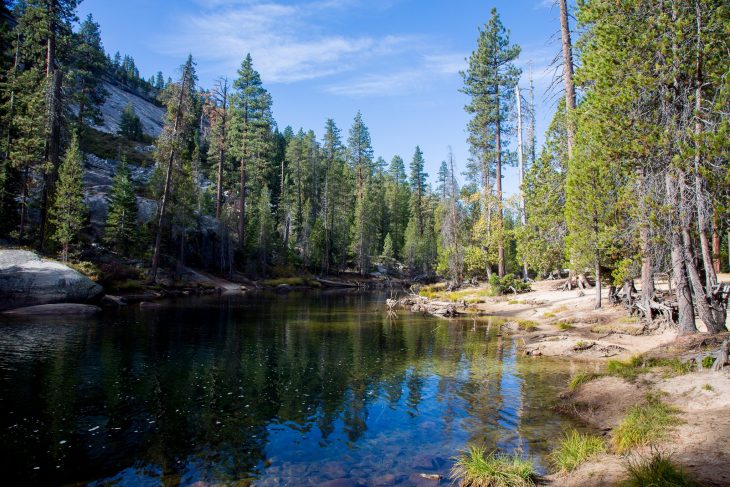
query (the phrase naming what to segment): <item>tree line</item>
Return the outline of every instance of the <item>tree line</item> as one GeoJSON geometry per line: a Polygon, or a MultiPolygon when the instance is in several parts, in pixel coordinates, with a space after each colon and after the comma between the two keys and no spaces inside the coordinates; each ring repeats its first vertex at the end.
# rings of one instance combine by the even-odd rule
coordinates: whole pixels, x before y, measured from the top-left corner
{"type": "MultiPolygon", "coordinates": [[[[357,112],[346,134],[329,118],[319,140],[313,130],[279,128],[271,113],[273,100],[248,54],[232,80],[222,78],[209,90],[198,86],[195,63],[190,56],[174,80],[151,79],[166,110],[164,128],[155,145],[155,170],[143,194],[158,202],[155,221],[139,226],[136,200],[141,190],[132,184],[128,163],[121,164],[112,189],[104,245],[118,253],[149,258],[153,280],[159,267],[186,260],[206,218],[213,222],[218,240],[215,269],[226,276],[238,271],[259,275],[307,270],[318,273],[401,269],[413,276],[443,276],[457,285],[471,277],[547,277],[568,268],[571,286],[610,285],[612,300],[620,288],[631,302],[634,278],[641,278],[641,296],[633,306],[650,319],[666,312],[667,303],[675,302],[682,331],[693,331],[695,314],[714,332],[724,323],[727,298],[718,282],[728,234],[728,28],[730,9],[721,0],[641,1],[583,0],[574,12],[578,25],[571,30],[567,0],[559,0],[563,92],[539,154],[536,145],[534,86],[517,65],[521,53],[494,8],[480,33],[462,76],[470,120],[467,127],[470,156],[463,174],[457,174],[451,153],[441,164],[434,185],[429,184],[422,151],[417,146],[409,160],[376,158],[364,116],[357,112]],[[521,191],[513,197],[504,197],[504,166],[518,165],[521,191]],[[670,276],[671,294],[658,292],[654,282],[664,274],[670,276]]],[[[139,77],[132,59],[104,55],[97,25],[88,17],[74,33],[76,0],[35,0],[17,3],[3,31],[3,123],[1,190],[3,236],[67,254],[80,246],[83,225],[60,224],[64,211],[68,221],[83,220],[83,207],[69,202],[80,195],[81,156],[77,146],[104,99],[97,72],[103,68],[133,80],[139,77]],[[41,225],[28,224],[32,215],[41,225]]],[[[120,130],[124,138],[140,140],[141,125],[132,108],[126,108],[120,130]]],[[[601,292],[596,292],[596,306],[601,307],[601,292]]]]}

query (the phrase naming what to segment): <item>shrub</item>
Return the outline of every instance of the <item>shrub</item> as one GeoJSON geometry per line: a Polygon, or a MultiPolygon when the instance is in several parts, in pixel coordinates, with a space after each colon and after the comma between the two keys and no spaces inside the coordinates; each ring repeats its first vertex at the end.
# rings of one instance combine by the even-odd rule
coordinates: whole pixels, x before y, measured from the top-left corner
{"type": "Polygon", "coordinates": [[[490,288],[493,295],[501,295],[513,292],[519,293],[531,291],[531,285],[516,277],[512,274],[507,274],[501,278],[495,274],[491,274],[489,281],[490,288]]]}
{"type": "Polygon", "coordinates": [[[102,272],[97,266],[90,262],[86,261],[75,262],[67,262],[67,265],[71,267],[80,273],[84,275],[93,281],[99,281],[102,277],[102,272]]]}
{"type": "Polygon", "coordinates": [[[654,444],[665,437],[677,422],[676,409],[660,401],[656,396],[648,395],[645,403],[632,406],[629,410],[627,415],[615,430],[613,437],[613,445],[618,453],[624,453],[634,447],[654,444]]]}
{"type": "Polygon", "coordinates": [[[692,487],[698,485],[681,469],[672,462],[669,456],[660,452],[655,452],[648,458],[640,458],[634,461],[629,461],[626,467],[628,475],[627,479],[617,485],[621,487],[692,487]]]}
{"type": "Polygon", "coordinates": [[[529,460],[524,459],[519,456],[493,452],[487,455],[485,449],[477,447],[470,447],[467,452],[456,459],[451,471],[451,478],[461,487],[530,487],[535,485],[534,478],[536,474],[534,464],[529,460]]]}
{"type": "Polygon", "coordinates": [[[702,360],[702,367],[705,368],[711,368],[713,365],[715,361],[715,357],[711,356],[704,356],[702,360]]]}
{"type": "Polygon", "coordinates": [[[570,472],[588,460],[589,458],[605,451],[605,445],[603,439],[599,437],[591,435],[583,435],[574,430],[566,433],[561,440],[557,449],[551,453],[551,461],[560,472],[570,472]]]}

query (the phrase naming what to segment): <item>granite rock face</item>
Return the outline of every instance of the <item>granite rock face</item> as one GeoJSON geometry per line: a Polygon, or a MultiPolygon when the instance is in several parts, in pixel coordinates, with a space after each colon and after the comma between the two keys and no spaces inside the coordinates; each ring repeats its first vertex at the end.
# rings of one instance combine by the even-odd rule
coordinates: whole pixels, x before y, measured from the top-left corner
{"type": "Polygon", "coordinates": [[[0,311],[5,310],[38,305],[58,303],[86,303],[95,301],[103,295],[104,291],[102,287],[75,270],[59,262],[43,259],[33,252],[24,250],[0,250],[0,311]]]}

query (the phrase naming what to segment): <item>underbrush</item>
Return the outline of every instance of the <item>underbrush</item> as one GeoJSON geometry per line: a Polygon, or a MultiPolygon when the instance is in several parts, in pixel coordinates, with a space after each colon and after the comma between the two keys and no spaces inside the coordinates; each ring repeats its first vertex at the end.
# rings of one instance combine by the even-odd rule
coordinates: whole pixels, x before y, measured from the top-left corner
{"type": "Polygon", "coordinates": [[[655,444],[666,437],[678,421],[676,409],[664,403],[656,395],[647,395],[645,403],[632,406],[626,416],[614,431],[612,443],[617,453],[622,454],[635,447],[655,444]]]}
{"type": "Polygon", "coordinates": [[[478,447],[470,447],[467,452],[457,458],[451,470],[451,477],[457,485],[464,487],[531,487],[535,485],[534,479],[536,475],[535,467],[532,462],[517,455],[511,455],[495,452],[487,454],[485,449],[478,447]]]}
{"type": "Polygon", "coordinates": [[[621,487],[693,487],[699,485],[691,479],[689,475],[671,461],[670,456],[661,452],[654,451],[650,457],[631,461],[627,464],[626,469],[628,474],[628,478],[618,484],[621,487]]]}
{"type": "Polygon", "coordinates": [[[603,439],[597,436],[581,434],[574,430],[565,434],[556,450],[551,453],[551,460],[554,465],[559,471],[564,473],[572,471],[592,457],[605,451],[605,444],[603,439]]]}

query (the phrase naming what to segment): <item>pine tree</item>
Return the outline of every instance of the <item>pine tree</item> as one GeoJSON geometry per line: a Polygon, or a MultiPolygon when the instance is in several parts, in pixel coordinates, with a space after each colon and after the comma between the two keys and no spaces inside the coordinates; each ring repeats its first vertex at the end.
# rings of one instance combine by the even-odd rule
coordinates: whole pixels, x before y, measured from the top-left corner
{"type": "Polygon", "coordinates": [[[269,175],[266,163],[267,151],[272,148],[266,144],[270,142],[271,116],[270,112],[271,98],[262,85],[259,73],[254,69],[252,57],[249,53],[242,63],[238,71],[238,77],[233,84],[234,91],[231,101],[231,139],[232,143],[231,152],[237,159],[239,168],[238,195],[238,228],[239,248],[244,251],[246,244],[246,197],[251,170],[259,188],[262,183],[268,180],[269,175]]]}
{"type": "Polygon", "coordinates": [[[369,131],[362,118],[362,114],[358,111],[351,127],[348,140],[348,157],[350,166],[355,174],[355,218],[352,230],[354,250],[357,259],[359,271],[364,274],[369,270],[371,245],[371,235],[369,231],[372,227],[372,216],[367,213],[367,188],[373,169],[373,151],[369,131]]]}
{"type": "Polygon", "coordinates": [[[129,169],[124,158],[120,163],[115,175],[108,200],[108,210],[105,228],[104,241],[115,250],[123,255],[128,255],[130,251],[134,249],[137,241],[137,237],[139,232],[137,218],[138,211],[135,190],[129,169]]]}
{"type": "Polygon", "coordinates": [[[394,156],[389,166],[386,181],[386,193],[385,198],[388,210],[389,221],[388,232],[391,236],[393,248],[393,258],[402,258],[401,252],[404,245],[404,236],[406,227],[410,217],[410,191],[405,171],[405,166],[404,162],[400,156],[394,156]]]}
{"type": "Polygon", "coordinates": [[[502,179],[502,166],[506,159],[508,140],[512,127],[510,123],[509,112],[520,71],[513,63],[522,51],[518,45],[510,45],[509,32],[505,29],[495,8],[491,12],[491,17],[484,29],[480,29],[477,47],[470,57],[468,71],[461,73],[465,83],[462,91],[471,97],[471,103],[465,108],[473,117],[469,125],[470,141],[476,154],[483,158],[489,172],[489,161],[494,161],[495,171],[497,213],[494,231],[498,255],[498,270],[500,277],[505,275],[505,263],[503,225],[502,179]]]}
{"type": "Polygon", "coordinates": [[[132,141],[142,141],[144,135],[141,121],[135,110],[134,106],[130,102],[125,107],[121,115],[118,132],[121,135],[132,141]]]}
{"type": "Polygon", "coordinates": [[[83,227],[86,211],[83,192],[83,178],[82,155],[78,145],[78,140],[75,133],[66,152],[59,169],[59,179],[53,203],[50,212],[50,220],[54,230],[52,236],[53,240],[60,246],[60,254],[63,261],[68,261],[69,257],[83,227]]]}
{"type": "Polygon", "coordinates": [[[106,99],[107,93],[103,86],[102,75],[107,69],[107,61],[103,50],[99,26],[89,14],[82,24],[79,31],[74,37],[74,49],[72,53],[72,67],[70,75],[72,80],[71,99],[78,107],[77,125],[81,135],[83,124],[90,122],[98,124],[102,121],[100,108],[106,99]]]}
{"type": "Polygon", "coordinates": [[[167,106],[165,125],[162,133],[158,140],[157,154],[158,160],[166,162],[164,171],[165,175],[162,185],[158,212],[156,233],[150,275],[152,281],[156,281],[161,254],[163,233],[165,233],[169,206],[171,202],[173,187],[173,176],[176,171],[176,164],[179,169],[181,156],[189,145],[191,135],[197,121],[194,111],[196,104],[196,97],[195,84],[197,79],[193,60],[191,55],[181,69],[181,78],[179,83],[169,85],[164,96],[167,106]]]}

